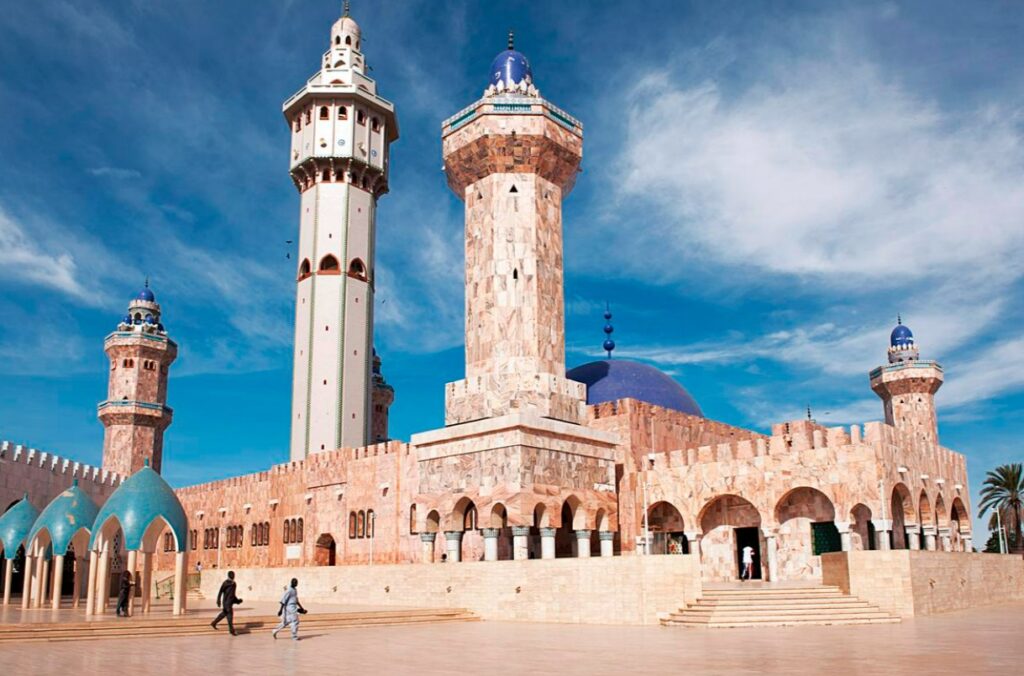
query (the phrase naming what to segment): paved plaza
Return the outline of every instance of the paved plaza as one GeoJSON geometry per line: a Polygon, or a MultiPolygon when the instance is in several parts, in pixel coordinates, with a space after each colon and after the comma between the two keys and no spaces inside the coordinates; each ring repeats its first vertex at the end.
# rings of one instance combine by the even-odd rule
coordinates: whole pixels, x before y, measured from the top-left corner
{"type": "Polygon", "coordinates": [[[464,624],[366,628],[304,633],[302,641],[273,640],[266,633],[243,635],[233,639],[223,632],[203,637],[8,645],[0,648],[7,673],[64,674],[70,673],[197,674],[201,673],[266,674],[328,673],[373,674],[571,674],[842,674],[1006,674],[1019,673],[1024,650],[1019,638],[1024,630],[1024,602],[909,620],[897,625],[716,630],[651,627],[600,626],[482,622],[464,624]]]}

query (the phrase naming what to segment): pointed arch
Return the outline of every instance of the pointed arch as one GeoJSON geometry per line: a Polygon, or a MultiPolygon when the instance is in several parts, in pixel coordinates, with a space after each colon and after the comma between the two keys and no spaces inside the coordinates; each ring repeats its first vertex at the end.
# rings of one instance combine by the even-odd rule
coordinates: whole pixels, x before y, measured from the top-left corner
{"type": "Polygon", "coordinates": [[[348,277],[363,281],[367,281],[367,274],[366,267],[361,258],[357,257],[352,259],[348,267],[348,277]]]}
{"type": "Polygon", "coordinates": [[[300,264],[298,272],[297,281],[301,281],[308,277],[312,274],[311,264],[308,258],[304,258],[300,264]]]}
{"type": "Polygon", "coordinates": [[[318,268],[318,272],[321,274],[340,274],[338,259],[333,254],[328,254],[321,259],[318,268]]]}

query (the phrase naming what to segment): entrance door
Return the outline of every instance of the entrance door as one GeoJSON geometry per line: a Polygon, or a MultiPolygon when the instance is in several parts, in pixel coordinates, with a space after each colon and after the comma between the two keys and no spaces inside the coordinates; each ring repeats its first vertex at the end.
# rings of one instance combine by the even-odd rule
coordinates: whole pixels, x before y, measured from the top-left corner
{"type": "Polygon", "coordinates": [[[752,579],[762,579],[759,534],[759,528],[756,527],[734,528],[736,544],[737,578],[741,575],[743,570],[742,555],[743,549],[748,546],[753,549],[752,579]]]}

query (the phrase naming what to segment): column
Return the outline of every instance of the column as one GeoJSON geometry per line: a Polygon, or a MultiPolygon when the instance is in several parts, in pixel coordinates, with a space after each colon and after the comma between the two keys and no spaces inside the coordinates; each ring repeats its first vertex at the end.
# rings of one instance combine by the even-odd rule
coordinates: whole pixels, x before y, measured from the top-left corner
{"type": "Polygon", "coordinates": [[[835,526],[839,532],[841,541],[841,551],[848,552],[853,549],[852,542],[852,537],[850,529],[850,523],[848,522],[834,521],[835,526]]]}
{"type": "MultiPolygon", "coordinates": [[[[768,580],[773,582],[778,579],[777,564],[777,551],[776,532],[763,532],[765,540],[766,555],[765,559],[768,567],[768,580]]],[[[756,560],[754,565],[761,565],[756,560]]]]}
{"type": "Polygon", "coordinates": [[[936,548],[936,530],[934,526],[929,526],[924,528],[924,548],[929,551],[934,551],[936,548]]]}
{"type": "Polygon", "coordinates": [[[969,532],[967,533],[961,533],[961,539],[963,546],[963,551],[969,553],[973,552],[972,537],[969,532]]]}
{"type": "Polygon", "coordinates": [[[53,563],[52,586],[51,592],[52,598],[51,608],[59,611],[61,602],[61,593],[63,581],[64,559],[66,557],[62,554],[54,557],[53,563]]]}
{"type": "Polygon", "coordinates": [[[187,594],[185,580],[186,575],[185,570],[187,562],[185,551],[178,551],[175,556],[174,598],[172,604],[172,615],[180,615],[184,614],[185,608],[185,598],[187,594]]]}
{"type": "Polygon", "coordinates": [[[529,556],[529,540],[530,526],[512,526],[513,546],[513,560],[526,560],[529,556]]]}
{"type": "Polygon", "coordinates": [[[88,576],[86,590],[86,615],[90,616],[98,612],[97,594],[96,590],[97,582],[97,571],[99,567],[99,553],[95,551],[90,551],[90,560],[88,568],[88,576]]]}
{"type": "Polygon", "coordinates": [[[41,560],[42,563],[40,573],[38,576],[38,593],[34,599],[34,607],[40,608],[45,606],[48,598],[50,570],[52,561],[45,559],[45,555],[41,560]]]}
{"type": "Polygon", "coordinates": [[[577,541],[577,558],[591,558],[591,530],[587,529],[574,530],[577,541]]]}
{"type": "Polygon", "coordinates": [[[421,563],[433,563],[435,560],[435,550],[436,532],[420,532],[421,546],[421,563]]]}
{"type": "Polygon", "coordinates": [[[541,552],[541,559],[554,559],[556,550],[555,545],[555,540],[556,528],[540,528],[541,552]]]}
{"type": "Polygon", "coordinates": [[[916,524],[907,524],[905,527],[905,531],[909,550],[920,550],[920,537],[919,526],[916,524]]]}
{"type": "Polygon", "coordinates": [[[614,541],[615,533],[612,531],[599,531],[600,553],[600,557],[610,557],[614,556],[614,541]]]}
{"type": "Polygon", "coordinates": [[[31,599],[34,583],[35,557],[29,554],[26,549],[25,564],[25,569],[23,573],[22,604],[22,609],[27,610],[30,606],[31,599]]]}
{"type": "Polygon", "coordinates": [[[6,606],[10,604],[13,569],[13,559],[5,559],[3,605],[6,606]]]}
{"type": "Polygon", "coordinates": [[[81,591],[81,580],[86,563],[84,559],[81,555],[76,553],[74,564],[73,575],[72,608],[78,608],[81,591]]]}
{"type": "Polygon", "coordinates": [[[501,529],[493,528],[483,528],[482,532],[484,540],[484,561],[494,561],[498,560],[498,536],[501,529]]]}
{"type": "Polygon", "coordinates": [[[141,580],[141,595],[142,609],[143,613],[149,613],[151,609],[152,583],[152,565],[154,553],[150,552],[144,552],[143,556],[141,580]]]}
{"type": "Polygon", "coordinates": [[[97,572],[97,581],[96,585],[97,591],[96,608],[95,615],[105,614],[109,600],[110,557],[109,544],[105,542],[100,557],[99,569],[97,572]]]}
{"type": "Polygon", "coordinates": [[[882,551],[887,551],[891,549],[890,534],[892,526],[891,520],[874,520],[871,522],[875,525],[876,549],[882,551]]]}
{"type": "Polygon", "coordinates": [[[947,526],[946,528],[939,528],[938,532],[941,543],[941,547],[942,551],[951,551],[951,543],[950,530],[947,526]]]}
{"type": "Polygon", "coordinates": [[[699,557],[701,553],[700,548],[700,541],[702,536],[702,532],[686,532],[685,535],[687,539],[690,555],[695,555],[699,557]]]}
{"type": "Polygon", "coordinates": [[[447,558],[448,562],[457,562],[461,561],[461,546],[463,535],[463,531],[445,531],[447,558]]]}
{"type": "MultiPolygon", "coordinates": [[[[138,558],[138,550],[132,550],[128,552],[127,561],[127,570],[130,574],[133,584],[135,583],[138,558]]],[[[136,587],[133,586],[130,592],[129,596],[127,612],[129,616],[134,616],[134,608],[136,592],[136,587]]]]}

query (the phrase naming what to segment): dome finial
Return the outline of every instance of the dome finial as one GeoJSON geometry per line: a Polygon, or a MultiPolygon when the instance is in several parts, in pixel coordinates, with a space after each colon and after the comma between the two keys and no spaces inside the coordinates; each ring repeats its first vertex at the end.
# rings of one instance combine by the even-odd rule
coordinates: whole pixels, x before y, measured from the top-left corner
{"type": "Polygon", "coordinates": [[[606,323],[603,330],[606,335],[606,339],[603,343],[603,348],[607,353],[608,358],[611,359],[613,350],[615,349],[615,343],[611,336],[614,330],[614,328],[611,322],[612,314],[610,310],[610,305],[606,300],[606,309],[603,315],[606,321],[606,323]]]}
{"type": "Polygon", "coordinates": [[[349,0],[344,0],[343,5],[343,17],[350,17],[350,4],[349,0]]]}
{"type": "Polygon", "coordinates": [[[897,321],[898,325],[902,325],[902,322],[901,315],[899,312],[898,315],[897,321]]]}
{"type": "Polygon", "coordinates": [[[813,422],[812,411],[811,412],[811,407],[808,403],[807,408],[807,420],[813,422]]]}
{"type": "Polygon", "coordinates": [[[508,35],[508,50],[514,50],[514,31],[510,29],[508,35]]]}

